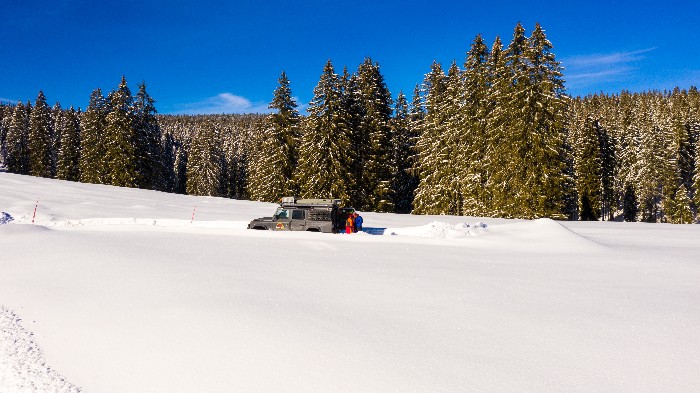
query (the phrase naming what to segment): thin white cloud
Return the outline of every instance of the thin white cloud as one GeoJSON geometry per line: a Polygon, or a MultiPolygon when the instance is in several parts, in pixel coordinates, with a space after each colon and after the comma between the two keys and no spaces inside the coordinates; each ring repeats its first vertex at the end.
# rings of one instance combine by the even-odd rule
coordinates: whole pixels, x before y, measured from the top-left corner
{"type": "Polygon", "coordinates": [[[626,80],[638,69],[636,65],[646,58],[645,54],[654,50],[657,48],[649,48],[635,51],[624,51],[612,53],[600,54],[579,55],[561,59],[561,63],[565,68],[565,78],[568,88],[581,89],[597,90],[597,87],[604,83],[619,82],[626,80]]]}
{"type": "Polygon", "coordinates": [[[636,51],[628,52],[621,52],[605,54],[596,54],[572,56],[563,60],[568,68],[575,67],[586,68],[593,67],[614,66],[631,63],[642,60],[645,58],[642,54],[655,50],[655,47],[636,51]]]}
{"type": "Polygon", "coordinates": [[[16,100],[14,100],[0,97],[0,103],[4,103],[5,104],[9,103],[10,104],[16,104],[19,102],[16,100]]]}
{"type": "Polygon", "coordinates": [[[271,113],[267,103],[259,102],[253,102],[246,98],[241,96],[226,92],[197,102],[178,105],[179,109],[174,112],[177,114],[233,114],[258,113],[271,113]]]}

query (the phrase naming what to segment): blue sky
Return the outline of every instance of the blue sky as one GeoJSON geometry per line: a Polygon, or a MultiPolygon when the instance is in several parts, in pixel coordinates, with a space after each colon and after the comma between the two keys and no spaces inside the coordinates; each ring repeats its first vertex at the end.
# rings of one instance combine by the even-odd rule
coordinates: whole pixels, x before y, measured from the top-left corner
{"type": "Polygon", "coordinates": [[[700,34],[697,21],[700,10],[700,1],[597,1],[577,2],[555,1],[345,1],[167,1],[123,0],[111,2],[88,0],[36,1],[0,0],[0,101],[34,100],[41,89],[51,104],[58,101],[64,106],[86,107],[90,92],[100,86],[105,92],[116,88],[123,74],[134,92],[139,81],[145,81],[160,113],[233,113],[266,111],[281,72],[286,71],[300,106],[308,104],[325,62],[330,58],[339,74],[345,64],[353,72],[367,55],[377,61],[394,97],[401,89],[409,96],[435,59],[447,67],[454,58],[461,66],[472,39],[479,33],[490,43],[499,35],[507,46],[517,21],[521,21],[529,34],[537,21],[543,26],[558,58],[564,65],[569,95],[583,95],[594,92],[616,93],[623,89],[638,91],[700,85],[700,34]]]}

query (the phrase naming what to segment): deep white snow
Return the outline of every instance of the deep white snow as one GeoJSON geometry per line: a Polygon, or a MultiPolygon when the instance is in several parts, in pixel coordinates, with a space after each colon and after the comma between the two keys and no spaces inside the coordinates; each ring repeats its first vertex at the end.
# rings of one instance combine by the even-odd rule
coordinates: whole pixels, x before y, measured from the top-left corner
{"type": "Polygon", "coordinates": [[[347,235],[246,231],[248,220],[273,213],[274,204],[177,195],[0,173],[0,392],[168,392],[700,392],[700,225],[682,225],[595,222],[589,223],[364,213],[366,233],[347,235]]]}

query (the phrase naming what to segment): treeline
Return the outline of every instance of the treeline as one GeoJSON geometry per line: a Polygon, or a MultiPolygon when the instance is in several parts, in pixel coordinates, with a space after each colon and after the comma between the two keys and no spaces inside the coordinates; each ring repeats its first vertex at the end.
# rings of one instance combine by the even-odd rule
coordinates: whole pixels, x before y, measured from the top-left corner
{"type": "Polygon", "coordinates": [[[99,88],[93,92],[86,112],[48,107],[41,92],[34,103],[0,106],[0,158],[10,172],[172,192],[271,201],[286,195],[339,198],[359,209],[388,212],[530,218],[541,217],[687,223],[692,222],[700,204],[700,142],[700,98],[697,89],[569,98],[565,93],[563,71],[540,24],[528,35],[519,23],[507,47],[497,38],[489,47],[479,35],[473,41],[461,67],[454,61],[446,71],[436,62],[409,99],[401,91],[394,100],[376,63],[368,57],[352,74],[346,67],[338,74],[330,59],[324,67],[305,116],[299,113],[286,73],[282,73],[270,104],[271,115],[228,115],[182,116],[158,115],[143,82],[133,97],[124,81],[105,98],[99,88]]]}
{"type": "Polygon", "coordinates": [[[89,105],[84,113],[71,108],[63,111],[58,103],[52,108],[48,106],[43,91],[39,93],[34,105],[29,102],[1,108],[2,157],[8,171],[21,174],[76,181],[163,190],[167,190],[168,152],[163,147],[160,129],[155,114],[154,100],[147,94],[145,84],[140,84],[137,95],[133,97],[123,77],[118,87],[105,98],[99,88],[91,94],[89,105]]]}
{"type": "Polygon", "coordinates": [[[124,77],[119,86],[105,97],[100,88],[93,91],[86,110],[62,109],[59,103],[50,108],[42,91],[33,103],[11,105],[0,105],[0,166],[4,165],[9,172],[67,180],[199,195],[211,195],[241,198],[246,198],[246,143],[263,118],[259,115],[175,116],[157,115],[154,101],[147,92],[145,83],[138,84],[138,93],[133,96],[124,77]]]}
{"type": "Polygon", "coordinates": [[[618,95],[593,95],[572,100],[569,112],[569,139],[571,144],[570,155],[578,200],[578,219],[613,219],[619,217],[629,221],[689,223],[695,218],[700,201],[700,95],[695,86],[686,91],[677,88],[670,92],[655,91],[638,94],[624,92],[618,95]]]}

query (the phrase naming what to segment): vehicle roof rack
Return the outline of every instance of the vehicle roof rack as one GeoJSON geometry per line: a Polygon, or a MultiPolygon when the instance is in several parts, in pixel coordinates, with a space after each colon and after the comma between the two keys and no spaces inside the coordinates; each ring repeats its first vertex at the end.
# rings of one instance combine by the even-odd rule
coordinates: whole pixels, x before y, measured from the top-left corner
{"type": "Polygon", "coordinates": [[[281,205],[293,205],[326,206],[340,206],[342,202],[340,199],[323,198],[315,199],[298,199],[295,197],[283,197],[281,200],[281,205]]]}

